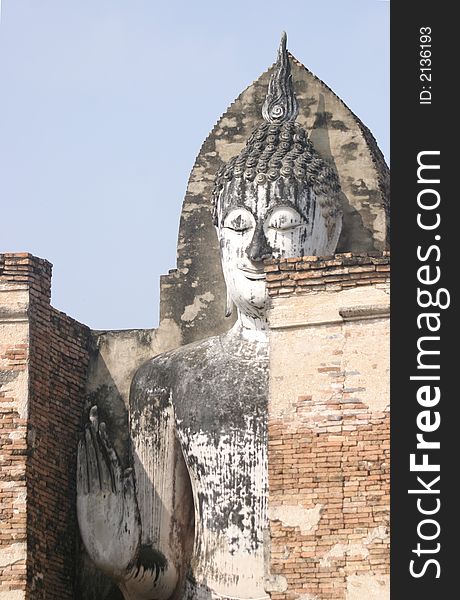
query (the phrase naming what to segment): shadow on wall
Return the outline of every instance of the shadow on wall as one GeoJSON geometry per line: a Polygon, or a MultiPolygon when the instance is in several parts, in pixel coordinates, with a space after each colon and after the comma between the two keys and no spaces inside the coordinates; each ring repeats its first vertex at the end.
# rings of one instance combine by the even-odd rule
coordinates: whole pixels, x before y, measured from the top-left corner
{"type": "MultiPolygon", "coordinates": [[[[88,379],[99,382],[96,388],[86,395],[84,408],[81,420],[80,435],[83,435],[84,429],[89,420],[89,411],[92,406],[98,406],[99,421],[106,424],[108,434],[120,460],[122,469],[132,466],[130,455],[128,412],[123,396],[115,382],[107,365],[96,344],[92,347],[91,365],[88,379]]],[[[88,555],[78,533],[77,546],[76,585],[76,600],[123,600],[123,596],[118,587],[113,581],[98,570],[88,555]]],[[[190,532],[184,544],[184,566],[189,565],[193,546],[194,514],[192,503],[190,521],[190,532]]],[[[152,505],[158,504],[159,500],[151,482],[152,496],[152,505]]],[[[148,475],[144,469],[144,474],[138,473],[139,477],[151,481],[148,475]]],[[[160,514],[165,513],[166,508],[161,508],[155,513],[160,514]]],[[[187,594],[178,596],[176,600],[187,598],[187,594]]],[[[199,596],[211,600],[210,591],[208,595],[199,596]]],[[[145,548],[144,556],[149,554],[149,548],[145,548]]],[[[189,484],[189,498],[193,497],[189,484]]],[[[143,566],[148,567],[148,562],[143,561],[143,566]]],[[[141,558],[144,551],[141,546],[141,558]]],[[[137,461],[138,466],[143,461],[137,461]]],[[[192,582],[190,590],[194,589],[192,582]]],[[[184,473],[184,477],[189,477],[184,473]]]]}
{"type": "MultiPolygon", "coordinates": [[[[371,231],[364,227],[362,216],[350,203],[344,192],[342,190],[340,197],[343,214],[343,222],[342,229],[337,248],[337,252],[355,252],[362,251],[364,247],[368,250],[373,249],[373,236],[371,231]]],[[[318,153],[331,165],[335,172],[339,175],[331,149],[329,130],[332,114],[325,111],[325,102],[324,95],[320,93],[315,122],[312,129],[309,133],[310,139],[318,153]]],[[[340,121],[333,121],[335,128],[339,128],[345,125],[340,121]]]]}
{"type": "MultiPolygon", "coordinates": [[[[97,404],[101,422],[105,422],[113,444],[124,468],[128,466],[129,445],[128,440],[128,413],[119,390],[116,385],[104,360],[96,347],[93,347],[91,356],[89,378],[97,371],[98,380],[104,382],[94,391],[87,394],[81,422],[81,434],[83,434],[85,426],[88,422],[89,409],[97,404]]],[[[85,551],[81,538],[78,532],[77,541],[76,588],[76,600],[123,600],[123,596],[118,587],[113,581],[98,570],[85,551]]]]}

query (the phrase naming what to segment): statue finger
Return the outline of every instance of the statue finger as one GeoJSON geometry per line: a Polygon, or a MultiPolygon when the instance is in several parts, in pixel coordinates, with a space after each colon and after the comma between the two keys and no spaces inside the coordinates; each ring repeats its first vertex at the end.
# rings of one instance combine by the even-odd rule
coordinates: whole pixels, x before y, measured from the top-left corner
{"type": "Polygon", "coordinates": [[[89,414],[89,421],[94,432],[97,433],[99,424],[98,423],[98,409],[96,405],[95,405],[91,407],[89,414]]]}
{"type": "Polygon", "coordinates": [[[99,434],[99,423],[97,406],[93,406],[90,411],[89,417],[90,423],[90,432],[96,456],[99,479],[100,487],[101,491],[113,491],[113,476],[111,472],[111,468],[110,461],[108,457],[103,443],[99,434]]]}
{"type": "Polygon", "coordinates": [[[118,457],[115,450],[112,445],[106,430],[106,425],[103,421],[99,427],[99,435],[109,462],[109,467],[111,472],[113,487],[114,492],[120,492],[122,489],[122,471],[118,457]]]}
{"type": "Polygon", "coordinates": [[[99,474],[99,469],[97,455],[97,451],[94,442],[91,430],[91,425],[87,425],[85,431],[85,440],[88,469],[88,478],[89,488],[91,492],[96,492],[100,490],[101,486],[99,474]]]}
{"type": "Polygon", "coordinates": [[[98,443],[98,456],[97,454],[98,461],[99,473],[101,488],[102,491],[114,491],[114,486],[113,477],[111,469],[109,460],[107,456],[101,440],[99,438],[98,443]]]}
{"type": "Polygon", "coordinates": [[[123,477],[123,490],[126,497],[131,498],[135,498],[135,497],[133,471],[132,467],[124,470],[123,477]]]}
{"type": "Polygon", "coordinates": [[[135,491],[133,469],[129,468],[124,471],[123,478],[123,494],[125,501],[125,517],[135,529],[139,529],[139,515],[135,491]]]}
{"type": "Polygon", "coordinates": [[[82,438],[78,443],[77,458],[77,494],[89,494],[88,477],[88,471],[86,451],[85,444],[82,438]]]}

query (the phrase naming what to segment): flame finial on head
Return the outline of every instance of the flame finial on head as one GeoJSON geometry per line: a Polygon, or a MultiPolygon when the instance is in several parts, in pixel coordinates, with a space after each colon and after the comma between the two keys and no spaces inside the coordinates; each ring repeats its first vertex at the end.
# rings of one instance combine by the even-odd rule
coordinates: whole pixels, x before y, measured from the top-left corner
{"type": "Polygon", "coordinates": [[[298,104],[294,93],[289,58],[286,48],[286,34],[283,32],[277,60],[272,73],[262,111],[264,121],[253,130],[245,146],[238,154],[222,165],[216,175],[212,198],[214,224],[219,228],[219,204],[226,194],[235,194],[235,190],[229,191],[235,179],[244,184],[240,191],[242,197],[253,186],[269,186],[280,180],[289,182],[309,188],[315,193],[317,203],[329,223],[333,223],[340,209],[339,191],[340,187],[336,173],[324,159],[316,152],[304,128],[295,121],[298,111],[298,104]]]}
{"type": "Polygon", "coordinates": [[[295,120],[298,112],[298,106],[293,87],[292,78],[288,53],[286,48],[287,36],[283,31],[278,52],[278,56],[274,71],[271,76],[265,101],[262,108],[262,113],[264,120],[270,123],[281,123],[295,120]]]}

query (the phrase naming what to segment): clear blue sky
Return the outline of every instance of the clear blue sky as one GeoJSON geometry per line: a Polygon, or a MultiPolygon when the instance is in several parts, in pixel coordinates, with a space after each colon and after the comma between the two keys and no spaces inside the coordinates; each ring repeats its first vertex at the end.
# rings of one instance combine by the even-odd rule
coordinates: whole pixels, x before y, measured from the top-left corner
{"type": "Polygon", "coordinates": [[[176,240],[180,211],[188,176],[201,144],[230,102],[274,61],[281,31],[288,31],[288,47],[298,59],[330,86],[371,129],[388,161],[389,144],[389,2],[374,0],[276,0],[202,0],[2,0],[0,30],[0,251],[27,251],[53,262],[53,305],[95,329],[147,328],[158,324],[159,276],[175,266],[176,240]]]}

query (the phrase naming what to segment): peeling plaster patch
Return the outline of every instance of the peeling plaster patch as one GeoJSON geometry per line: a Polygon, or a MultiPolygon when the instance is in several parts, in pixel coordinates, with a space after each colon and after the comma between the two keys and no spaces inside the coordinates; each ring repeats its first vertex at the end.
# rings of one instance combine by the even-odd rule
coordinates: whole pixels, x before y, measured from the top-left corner
{"type": "MultiPolygon", "coordinates": [[[[190,181],[188,185],[187,191],[192,194],[195,195],[200,195],[204,193],[207,185],[205,181],[201,181],[197,180],[199,181],[190,181]]],[[[184,210],[187,205],[185,203],[184,205],[184,210]]],[[[188,209],[188,211],[192,210],[193,209],[188,209]]],[[[195,204],[194,207],[196,206],[195,204]]]]}
{"type": "Polygon", "coordinates": [[[18,412],[20,419],[26,419],[28,414],[28,373],[25,369],[24,371],[17,371],[17,376],[12,380],[2,384],[2,391],[6,397],[11,397],[16,400],[12,406],[10,402],[0,402],[0,407],[5,408],[12,409],[18,412]]]}
{"type": "Polygon", "coordinates": [[[294,506],[284,505],[276,507],[271,507],[269,510],[269,519],[276,521],[280,521],[285,527],[299,527],[302,534],[308,534],[315,530],[319,522],[323,506],[320,504],[316,504],[314,508],[308,509],[296,505],[294,506]]]}
{"type": "Polygon", "coordinates": [[[7,591],[1,591],[0,594],[0,600],[24,600],[25,598],[25,591],[19,590],[11,590],[7,591]]]}
{"type": "Polygon", "coordinates": [[[345,132],[350,130],[349,129],[341,120],[340,120],[332,120],[331,123],[332,128],[338,130],[345,132]]]}
{"type": "MultiPolygon", "coordinates": [[[[0,337],[3,346],[7,346],[17,344],[19,343],[28,344],[29,340],[29,329],[28,322],[26,321],[18,323],[14,323],[2,321],[0,317],[0,337]]],[[[3,304],[5,299],[2,294],[1,300],[3,304]]]]}
{"type": "Polygon", "coordinates": [[[356,152],[357,151],[359,146],[356,142],[352,141],[348,143],[343,145],[342,145],[341,149],[343,153],[345,161],[352,161],[357,159],[356,152]]]}
{"type": "Polygon", "coordinates": [[[290,557],[291,553],[291,552],[287,546],[284,546],[284,550],[282,555],[282,559],[285,560],[286,560],[290,557]]]}
{"type": "Polygon", "coordinates": [[[244,146],[246,144],[243,142],[235,142],[231,143],[225,140],[220,140],[216,139],[215,141],[216,149],[220,157],[223,162],[227,162],[235,156],[237,156],[244,146]]]}
{"type": "Polygon", "coordinates": [[[352,191],[356,196],[363,197],[369,197],[369,187],[365,181],[361,178],[362,179],[357,179],[351,186],[352,191]]]}
{"type": "Polygon", "coordinates": [[[330,567],[334,559],[341,558],[345,556],[351,557],[352,556],[359,556],[363,558],[367,557],[369,553],[368,549],[362,544],[358,543],[350,544],[344,544],[338,543],[333,546],[323,557],[319,563],[320,567],[330,567]]]}
{"type": "Polygon", "coordinates": [[[236,117],[229,116],[226,116],[222,117],[219,123],[220,129],[236,127],[238,126],[238,122],[236,118],[236,117]]]}
{"type": "Polygon", "coordinates": [[[347,333],[357,327],[350,322],[345,322],[344,327],[346,342],[344,349],[344,369],[346,373],[344,385],[348,388],[356,388],[361,387],[365,389],[358,393],[353,393],[353,397],[358,397],[360,402],[367,406],[371,412],[383,412],[389,404],[389,353],[388,322],[387,318],[375,321],[363,321],[358,326],[361,334],[372,336],[383,341],[377,346],[367,346],[363,349],[360,337],[349,337],[347,333]],[[378,369],[373,368],[373,364],[378,364],[378,369]],[[369,333],[365,333],[367,329],[369,333]]]}
{"type": "Polygon", "coordinates": [[[383,526],[379,526],[369,532],[367,536],[363,538],[361,542],[345,544],[337,543],[326,553],[324,555],[320,562],[320,567],[331,567],[332,560],[348,556],[359,556],[364,559],[368,557],[369,553],[368,547],[375,539],[384,540],[388,540],[388,533],[387,528],[383,526]]]}
{"type": "Polygon", "coordinates": [[[303,594],[299,596],[297,596],[296,600],[320,600],[318,596],[309,594],[303,594]]]}
{"type": "MultiPolygon", "coordinates": [[[[20,286],[17,287],[13,285],[8,284],[6,285],[0,285],[1,298],[0,309],[0,323],[4,325],[17,322],[26,322],[29,305],[28,289],[20,286]]],[[[17,332],[15,327],[10,328],[11,334],[15,337],[17,332]]]]}
{"type": "MultiPolygon", "coordinates": [[[[189,185],[189,192],[195,194],[199,194],[204,192],[204,189],[200,188],[205,188],[205,184],[201,182],[194,182],[189,185]]],[[[203,206],[197,203],[191,202],[187,202],[189,203],[184,203],[183,213],[187,213],[192,212],[195,210],[203,208],[203,206]]]]}
{"type": "Polygon", "coordinates": [[[2,488],[3,490],[15,488],[17,486],[17,482],[15,481],[2,481],[2,488]]]}
{"type": "Polygon", "coordinates": [[[170,318],[163,318],[160,322],[159,327],[156,331],[156,340],[158,343],[158,348],[155,348],[155,353],[163,352],[167,349],[177,347],[181,345],[181,332],[180,328],[174,320],[170,318]]]}
{"type": "Polygon", "coordinates": [[[375,213],[375,218],[373,223],[374,231],[375,238],[380,241],[385,242],[386,236],[386,224],[385,213],[378,210],[375,213]]]}
{"type": "Polygon", "coordinates": [[[15,543],[11,545],[4,547],[0,549],[0,568],[4,568],[13,565],[26,559],[26,545],[25,541],[20,543],[15,543]]]}
{"type": "Polygon", "coordinates": [[[284,576],[280,575],[271,575],[270,577],[266,578],[264,587],[266,592],[270,593],[275,592],[285,592],[288,588],[288,584],[287,580],[284,576]]]}
{"type": "Polygon", "coordinates": [[[352,575],[347,577],[347,585],[346,600],[366,600],[370,598],[373,600],[389,600],[390,596],[390,580],[388,575],[372,575],[366,574],[364,575],[352,575]]]}
{"type": "Polygon", "coordinates": [[[36,430],[34,427],[30,426],[28,431],[27,434],[27,443],[29,447],[30,450],[34,450],[36,445],[36,430]]]}
{"type": "Polygon", "coordinates": [[[184,310],[183,314],[181,316],[181,320],[184,321],[189,322],[195,319],[199,312],[208,304],[214,300],[214,296],[210,291],[196,297],[191,305],[187,305],[184,310]]]}
{"type": "Polygon", "coordinates": [[[13,371],[6,369],[8,370],[0,370],[0,386],[4,386],[5,384],[10,382],[17,378],[18,374],[18,372],[17,371],[13,371]]]}
{"type": "MultiPolygon", "coordinates": [[[[206,190],[208,184],[213,182],[214,176],[214,172],[210,172],[209,170],[202,166],[198,166],[196,165],[193,170],[191,174],[187,188],[187,195],[192,194],[193,196],[202,197],[206,190]]],[[[187,200],[184,205],[188,204],[187,200]]]]}
{"type": "Polygon", "coordinates": [[[15,500],[13,502],[13,506],[19,506],[23,507],[26,503],[27,497],[27,493],[26,491],[22,491],[18,493],[17,492],[15,500]]]}
{"type": "Polygon", "coordinates": [[[383,526],[379,526],[370,531],[366,537],[363,543],[369,545],[375,540],[388,540],[388,531],[387,527],[383,526]]]}

